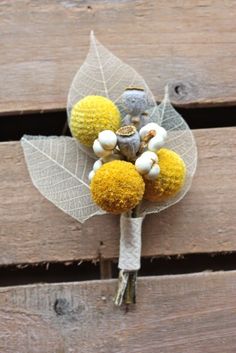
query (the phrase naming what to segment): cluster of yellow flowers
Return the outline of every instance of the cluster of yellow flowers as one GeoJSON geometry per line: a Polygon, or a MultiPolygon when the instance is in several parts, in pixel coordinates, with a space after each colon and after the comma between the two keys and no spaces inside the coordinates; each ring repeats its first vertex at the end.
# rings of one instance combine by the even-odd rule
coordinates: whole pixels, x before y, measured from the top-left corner
{"type": "Polygon", "coordinates": [[[110,130],[115,132],[120,126],[121,122],[120,114],[118,109],[114,103],[110,100],[105,97],[99,96],[87,96],[81,100],[77,103],[74,106],[71,113],[70,125],[70,129],[73,136],[77,139],[84,145],[88,147],[92,146],[99,133],[104,130],[110,130]]]}
{"type": "Polygon", "coordinates": [[[94,201],[103,209],[109,212],[117,214],[129,211],[139,204],[143,197],[145,186],[143,179],[137,171],[132,163],[124,161],[111,161],[111,162],[104,164],[96,173],[91,183],[91,190],[94,201]]]}
{"type": "MultiPolygon", "coordinates": [[[[127,212],[137,206],[143,198],[155,202],[160,202],[176,195],[184,185],[186,173],[186,167],[184,162],[178,154],[171,150],[164,148],[157,150],[158,164],[160,168],[160,172],[156,180],[149,180],[144,178],[137,170],[132,162],[128,161],[113,160],[106,163],[100,163],[101,165],[93,176],[91,183],[91,191],[94,202],[100,207],[106,211],[116,214],[127,212]]],[[[86,146],[91,147],[97,138],[99,133],[105,130],[117,131],[121,124],[121,120],[119,110],[112,101],[104,97],[96,96],[87,96],[76,104],[73,108],[71,113],[70,126],[71,132],[73,136],[86,146]]]]}

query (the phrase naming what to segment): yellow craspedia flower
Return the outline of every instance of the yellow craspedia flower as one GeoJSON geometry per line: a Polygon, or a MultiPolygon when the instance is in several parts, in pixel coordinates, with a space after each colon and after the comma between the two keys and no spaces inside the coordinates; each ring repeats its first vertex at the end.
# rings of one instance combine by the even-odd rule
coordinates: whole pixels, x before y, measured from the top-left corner
{"type": "Polygon", "coordinates": [[[158,202],[163,201],[175,195],[182,187],[184,185],[186,173],[186,167],[184,162],[178,154],[173,151],[168,149],[162,148],[157,152],[158,158],[158,164],[160,168],[160,173],[155,181],[145,180],[145,189],[144,198],[150,201],[158,202]]]}
{"type": "Polygon", "coordinates": [[[98,137],[99,132],[106,130],[111,130],[115,132],[120,126],[121,121],[120,114],[119,110],[113,102],[107,98],[102,96],[87,96],[81,100],[77,103],[74,106],[71,113],[70,125],[70,129],[73,136],[77,139],[83,144],[89,147],[93,145],[94,140],[98,137]]]}
{"type": "Polygon", "coordinates": [[[115,160],[117,161],[112,161],[105,164],[98,170],[92,180],[91,187],[92,197],[95,203],[104,210],[114,214],[118,214],[129,211],[139,204],[143,196],[145,187],[144,181],[140,175],[136,170],[133,164],[129,162],[115,160]]]}

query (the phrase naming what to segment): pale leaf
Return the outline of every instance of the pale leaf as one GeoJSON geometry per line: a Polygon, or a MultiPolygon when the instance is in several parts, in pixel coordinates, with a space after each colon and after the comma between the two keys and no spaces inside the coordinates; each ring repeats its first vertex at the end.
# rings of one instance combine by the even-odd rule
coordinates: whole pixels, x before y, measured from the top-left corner
{"type": "Polygon", "coordinates": [[[148,87],[144,79],[130,66],[126,64],[107,49],[97,40],[91,31],[90,42],[90,48],[87,57],[75,76],[69,91],[67,105],[68,120],[70,119],[71,109],[81,99],[88,95],[97,95],[104,96],[110,99],[118,106],[122,116],[124,117],[125,113],[125,109],[121,98],[122,94],[127,87],[142,87],[146,92],[148,99],[149,107],[148,105],[149,112],[153,121],[157,121],[159,112],[156,108],[156,104],[154,96],[148,87]]]}
{"type": "Polygon", "coordinates": [[[26,136],[21,139],[21,143],[23,148],[26,161],[31,178],[34,185],[42,194],[45,197],[63,211],[79,221],[83,222],[91,216],[104,213],[101,209],[96,206],[92,200],[89,186],[88,173],[92,170],[93,160],[78,148],[78,144],[74,138],[61,136],[61,137],[26,136]]]}

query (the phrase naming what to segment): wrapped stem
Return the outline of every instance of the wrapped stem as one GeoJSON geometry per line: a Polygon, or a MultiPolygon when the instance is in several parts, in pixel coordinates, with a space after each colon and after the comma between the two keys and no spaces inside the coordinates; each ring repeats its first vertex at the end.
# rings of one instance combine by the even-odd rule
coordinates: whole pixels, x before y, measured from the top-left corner
{"type": "Polygon", "coordinates": [[[133,212],[133,217],[128,216],[124,214],[121,215],[120,224],[121,233],[120,242],[120,247],[119,262],[118,266],[120,270],[119,276],[118,287],[116,295],[114,301],[116,305],[120,306],[124,302],[127,304],[136,303],[136,285],[137,273],[140,268],[141,250],[141,233],[143,217],[135,217],[136,213],[137,212],[133,212]]]}
{"type": "Polygon", "coordinates": [[[140,268],[141,246],[141,232],[143,217],[128,217],[122,214],[120,220],[120,232],[121,230],[120,243],[119,263],[118,265],[119,269],[126,271],[138,271],[140,268]]]}

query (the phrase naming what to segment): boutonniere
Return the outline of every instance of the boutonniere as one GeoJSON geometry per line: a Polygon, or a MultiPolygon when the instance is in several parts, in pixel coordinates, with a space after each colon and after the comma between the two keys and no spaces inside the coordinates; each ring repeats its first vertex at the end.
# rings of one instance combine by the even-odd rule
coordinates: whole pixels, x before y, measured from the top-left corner
{"type": "Polygon", "coordinates": [[[142,224],[146,214],[158,213],[181,200],[189,189],[197,165],[197,150],[193,135],[187,124],[170,103],[167,85],[163,100],[158,106],[144,79],[131,67],[123,62],[102,45],[91,32],[90,48],[87,57],[73,79],[69,92],[67,105],[68,123],[72,137],[60,136],[45,137],[41,136],[23,136],[22,143],[26,161],[32,181],[37,189],[49,200],[63,211],[81,222],[95,215],[101,215],[108,212],[120,216],[120,244],[118,288],[114,300],[116,305],[135,303],[136,293],[137,273],[140,268],[142,224]]]}

